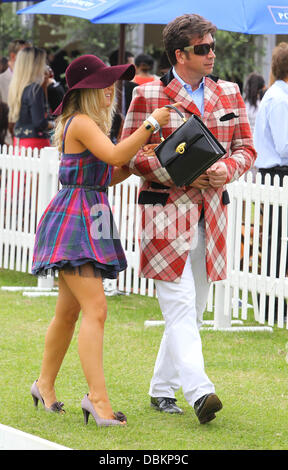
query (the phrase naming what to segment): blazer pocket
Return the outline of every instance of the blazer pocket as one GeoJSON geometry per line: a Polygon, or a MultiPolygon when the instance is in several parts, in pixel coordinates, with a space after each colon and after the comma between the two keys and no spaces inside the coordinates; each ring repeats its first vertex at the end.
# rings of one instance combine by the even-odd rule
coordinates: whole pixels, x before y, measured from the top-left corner
{"type": "Polygon", "coordinates": [[[138,199],[138,204],[144,205],[147,204],[155,205],[158,204],[165,206],[169,197],[169,193],[165,193],[149,191],[144,190],[140,192],[138,199]]]}
{"type": "Polygon", "coordinates": [[[222,116],[221,116],[219,120],[223,122],[223,121],[227,121],[235,118],[239,118],[239,115],[237,115],[233,112],[226,114],[222,116]]]}

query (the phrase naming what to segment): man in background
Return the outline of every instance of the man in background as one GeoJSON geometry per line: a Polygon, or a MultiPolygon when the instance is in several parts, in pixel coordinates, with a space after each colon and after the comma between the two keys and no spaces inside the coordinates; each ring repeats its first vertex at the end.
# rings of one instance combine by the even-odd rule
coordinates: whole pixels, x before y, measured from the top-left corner
{"type": "Polygon", "coordinates": [[[7,103],[8,99],[8,91],[10,83],[12,76],[14,66],[17,54],[19,50],[30,45],[28,41],[23,40],[14,40],[8,44],[8,66],[6,70],[0,75],[0,100],[7,103]]]}
{"type": "MultiPolygon", "coordinates": [[[[254,134],[254,143],[258,155],[255,164],[262,176],[262,183],[265,184],[265,177],[268,173],[271,177],[271,185],[273,185],[275,176],[279,175],[279,183],[282,187],[284,176],[288,175],[288,140],[287,136],[288,122],[288,43],[282,42],[273,50],[272,57],[271,71],[275,81],[267,90],[259,105],[258,112],[256,116],[254,134]]],[[[282,209],[280,206],[278,214],[278,222],[277,241],[275,249],[276,257],[276,278],[280,277],[280,265],[282,230],[282,209]]],[[[271,204],[269,212],[269,221],[267,271],[267,276],[269,276],[271,271],[271,250],[273,223],[273,208],[271,204]]],[[[268,320],[269,312],[269,296],[266,296],[265,319],[268,320]]],[[[278,300],[276,297],[275,306],[273,309],[274,319],[278,319],[278,300]]],[[[288,271],[288,257],[287,255],[285,271],[282,276],[286,276],[288,271]]],[[[284,319],[287,315],[287,304],[285,300],[284,305],[284,319]]],[[[287,228],[285,234],[287,241],[287,228]]]]}

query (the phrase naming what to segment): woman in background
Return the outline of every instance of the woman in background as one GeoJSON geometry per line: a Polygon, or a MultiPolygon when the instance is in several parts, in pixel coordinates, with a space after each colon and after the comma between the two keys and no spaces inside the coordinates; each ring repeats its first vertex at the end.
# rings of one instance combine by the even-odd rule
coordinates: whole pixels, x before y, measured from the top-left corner
{"type": "Polygon", "coordinates": [[[50,145],[49,133],[54,127],[54,123],[49,120],[47,103],[45,91],[47,80],[45,77],[46,63],[46,52],[42,49],[32,46],[20,50],[17,56],[9,89],[8,99],[9,113],[9,123],[14,124],[14,146],[36,148],[40,149],[50,145]]]}
{"type": "Polygon", "coordinates": [[[253,134],[255,122],[256,116],[260,102],[265,92],[265,81],[262,75],[253,71],[247,78],[246,84],[244,92],[244,101],[246,106],[249,122],[253,134]]]}
{"type": "MultiPolygon", "coordinates": [[[[259,107],[261,101],[263,97],[266,90],[265,81],[262,75],[253,71],[250,75],[248,75],[244,91],[244,101],[246,106],[247,114],[252,133],[253,134],[254,130],[256,117],[259,107]]],[[[246,179],[249,172],[253,173],[252,174],[252,179],[254,183],[256,180],[257,169],[254,165],[245,175],[244,178],[246,179]]]]}

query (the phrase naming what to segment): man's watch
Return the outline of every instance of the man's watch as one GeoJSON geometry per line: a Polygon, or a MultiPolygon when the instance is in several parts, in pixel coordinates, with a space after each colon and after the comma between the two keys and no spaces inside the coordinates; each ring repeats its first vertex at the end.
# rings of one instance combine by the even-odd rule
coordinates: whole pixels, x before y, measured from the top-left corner
{"type": "Polygon", "coordinates": [[[154,117],[150,115],[143,123],[146,129],[149,130],[155,134],[156,133],[160,130],[160,126],[158,122],[154,117]]]}

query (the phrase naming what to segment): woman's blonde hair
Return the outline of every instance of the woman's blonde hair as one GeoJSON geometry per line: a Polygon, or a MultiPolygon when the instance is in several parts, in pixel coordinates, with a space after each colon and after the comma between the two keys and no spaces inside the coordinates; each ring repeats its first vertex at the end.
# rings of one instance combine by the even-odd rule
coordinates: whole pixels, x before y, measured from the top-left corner
{"type": "Polygon", "coordinates": [[[106,101],[104,91],[103,89],[77,89],[72,91],[68,97],[61,115],[57,118],[53,141],[54,144],[61,153],[62,149],[62,145],[64,130],[67,120],[75,114],[86,114],[95,122],[106,135],[109,135],[111,127],[114,108],[115,87],[113,85],[113,94],[111,98],[111,105],[106,107],[106,101]]]}
{"type": "Polygon", "coordinates": [[[9,116],[9,122],[15,123],[18,120],[20,112],[22,95],[25,88],[31,84],[35,84],[35,90],[40,87],[44,80],[46,63],[46,51],[43,49],[31,46],[32,47],[26,47],[18,51],[14,67],[12,79],[10,83],[8,96],[9,116]]]}

